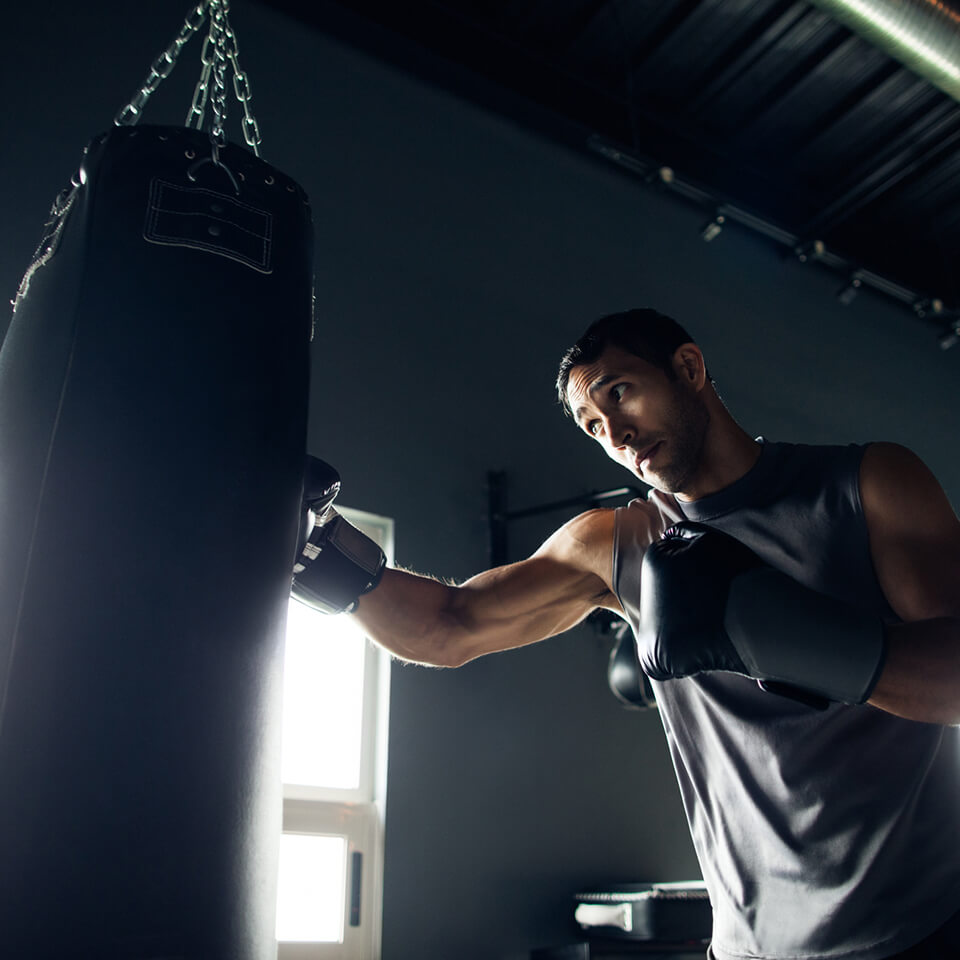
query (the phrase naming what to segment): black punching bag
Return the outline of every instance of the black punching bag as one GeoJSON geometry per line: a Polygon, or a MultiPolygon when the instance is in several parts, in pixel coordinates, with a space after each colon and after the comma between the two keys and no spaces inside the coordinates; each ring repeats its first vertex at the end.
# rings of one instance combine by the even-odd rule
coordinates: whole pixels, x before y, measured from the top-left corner
{"type": "Polygon", "coordinates": [[[263,960],[274,955],[275,874],[281,824],[279,730],[283,632],[295,550],[305,442],[312,301],[312,234],[306,196],[290,179],[238,146],[221,147],[217,164],[207,135],[180,127],[116,127],[89,145],[70,201],[62,199],[20,297],[0,355],[0,956],[14,960],[263,960]]]}

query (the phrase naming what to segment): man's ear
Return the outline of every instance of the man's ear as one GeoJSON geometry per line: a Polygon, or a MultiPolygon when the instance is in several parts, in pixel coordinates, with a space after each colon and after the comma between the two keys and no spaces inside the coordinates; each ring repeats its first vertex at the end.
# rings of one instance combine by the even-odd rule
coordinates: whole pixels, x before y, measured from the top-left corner
{"type": "Polygon", "coordinates": [[[699,392],[707,382],[706,367],[704,357],[699,347],[693,343],[686,343],[677,348],[673,356],[673,365],[675,374],[680,381],[692,387],[695,391],[699,392]]]}

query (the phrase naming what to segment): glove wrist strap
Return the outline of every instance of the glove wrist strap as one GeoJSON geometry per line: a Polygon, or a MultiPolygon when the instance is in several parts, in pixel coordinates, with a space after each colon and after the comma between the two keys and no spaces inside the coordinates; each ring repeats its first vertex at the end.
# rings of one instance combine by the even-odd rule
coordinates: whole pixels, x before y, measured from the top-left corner
{"type": "Polygon", "coordinates": [[[386,559],[381,547],[338,514],[331,510],[332,518],[314,527],[306,541],[294,569],[292,597],[328,614],[349,612],[356,608],[359,597],[375,588],[383,575],[386,559]]]}

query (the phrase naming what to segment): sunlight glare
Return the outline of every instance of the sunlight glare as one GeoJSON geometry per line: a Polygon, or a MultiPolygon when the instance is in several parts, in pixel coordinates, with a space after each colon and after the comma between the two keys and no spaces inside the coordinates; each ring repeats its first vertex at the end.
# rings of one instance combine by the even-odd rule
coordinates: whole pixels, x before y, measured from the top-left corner
{"type": "Polygon", "coordinates": [[[284,783],[350,789],[359,787],[362,743],[365,640],[357,627],[345,616],[327,616],[291,599],[289,610],[284,671],[282,777],[284,783]]]}
{"type": "Polygon", "coordinates": [[[276,938],[284,942],[299,941],[338,943],[343,942],[346,880],[346,838],[337,836],[315,836],[284,833],[281,837],[276,938]]]}

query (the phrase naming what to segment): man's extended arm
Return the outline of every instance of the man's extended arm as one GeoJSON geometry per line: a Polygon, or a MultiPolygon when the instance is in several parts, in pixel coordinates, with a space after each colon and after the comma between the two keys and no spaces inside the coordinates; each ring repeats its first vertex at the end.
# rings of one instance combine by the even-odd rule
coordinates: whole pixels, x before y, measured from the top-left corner
{"type": "Polygon", "coordinates": [[[620,609],[610,589],[612,574],[613,510],[592,510],[578,516],[556,531],[529,559],[486,571],[457,586],[398,570],[387,570],[376,589],[362,597],[353,616],[362,626],[366,634],[397,657],[422,664],[454,667],[488,653],[530,644],[562,632],[575,625],[598,606],[620,609]]]}
{"type": "Polygon", "coordinates": [[[880,709],[914,720],[946,724],[960,724],[960,523],[938,482],[919,458],[899,445],[878,443],[867,448],[861,468],[860,483],[874,566],[889,603],[904,623],[886,628],[887,659],[869,702],[880,709]]]}

